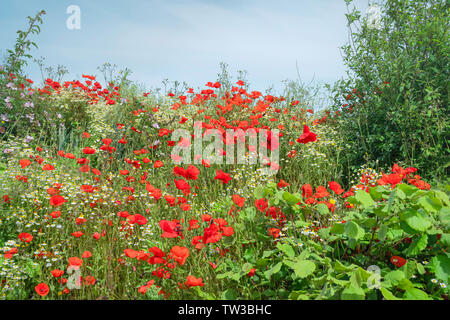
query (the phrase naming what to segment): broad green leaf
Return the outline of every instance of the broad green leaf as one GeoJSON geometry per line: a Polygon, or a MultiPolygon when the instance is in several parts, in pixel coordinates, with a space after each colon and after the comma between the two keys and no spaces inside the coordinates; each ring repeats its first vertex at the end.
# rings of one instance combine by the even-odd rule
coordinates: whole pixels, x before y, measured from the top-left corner
{"type": "Polygon", "coordinates": [[[444,205],[449,206],[450,204],[449,198],[445,192],[439,190],[435,190],[433,191],[437,199],[438,198],[444,205]]]}
{"type": "Polygon", "coordinates": [[[414,194],[418,189],[417,187],[407,184],[400,184],[396,186],[396,188],[400,189],[408,198],[414,194]]]}
{"type": "Polygon", "coordinates": [[[416,238],[409,246],[405,251],[405,254],[408,256],[415,256],[425,249],[427,245],[428,241],[428,236],[425,234],[423,234],[423,235],[416,238]]]}
{"type": "Polygon", "coordinates": [[[402,300],[402,299],[395,297],[390,291],[385,288],[382,287],[380,290],[383,296],[386,300],[402,300]]]}
{"type": "Polygon", "coordinates": [[[387,288],[390,288],[399,284],[402,279],[405,279],[405,274],[404,272],[399,270],[395,270],[388,273],[384,276],[383,286],[387,288]]]}
{"type": "Polygon", "coordinates": [[[252,268],[252,264],[248,263],[244,263],[242,267],[242,271],[245,273],[248,273],[252,268]]]}
{"type": "Polygon", "coordinates": [[[294,267],[294,271],[297,277],[304,278],[305,278],[310,275],[315,271],[316,267],[315,263],[313,261],[307,260],[298,260],[295,265],[294,267]]]}
{"type": "Polygon", "coordinates": [[[246,249],[244,253],[244,257],[247,261],[251,261],[252,260],[255,258],[255,252],[254,248],[250,248],[246,249]]]}
{"type": "Polygon", "coordinates": [[[401,212],[399,216],[401,221],[403,221],[411,228],[416,231],[423,232],[427,230],[427,229],[431,227],[431,223],[428,218],[424,215],[423,216],[420,212],[413,209],[408,209],[402,212],[401,212]]]}
{"type": "Polygon", "coordinates": [[[439,215],[439,219],[443,224],[447,226],[447,229],[450,225],[450,207],[444,207],[440,210],[439,215]]]}
{"type": "Polygon", "coordinates": [[[419,289],[415,288],[411,288],[407,289],[404,295],[404,299],[407,300],[429,300],[429,297],[427,293],[419,289]]]}
{"type": "Polygon", "coordinates": [[[286,255],[290,258],[293,258],[295,255],[295,253],[292,247],[288,244],[281,244],[279,241],[277,244],[277,248],[283,252],[286,255]]]}
{"type": "Polygon", "coordinates": [[[445,246],[450,247],[450,235],[449,233],[445,233],[441,235],[441,237],[440,242],[445,246]]]}
{"type": "Polygon", "coordinates": [[[378,231],[378,238],[380,241],[384,241],[385,240],[388,229],[388,228],[385,224],[381,225],[378,231]]]}
{"type": "Polygon", "coordinates": [[[386,190],[380,186],[376,186],[378,187],[372,187],[369,189],[369,193],[371,196],[373,200],[378,201],[382,199],[383,193],[386,190]]]}
{"type": "Polygon", "coordinates": [[[286,191],[282,194],[283,201],[284,200],[289,204],[291,205],[296,204],[299,202],[300,202],[301,199],[290,193],[286,191]]]}
{"type": "Polygon", "coordinates": [[[339,260],[336,260],[334,266],[335,271],[338,273],[348,272],[353,270],[358,267],[357,266],[352,264],[353,265],[347,266],[343,265],[339,260]]]}
{"type": "Polygon", "coordinates": [[[371,197],[370,194],[362,190],[357,190],[355,194],[355,198],[358,202],[362,204],[364,208],[367,208],[374,205],[375,203],[371,197]]]}
{"type": "Polygon", "coordinates": [[[424,275],[426,271],[424,267],[421,263],[416,263],[416,268],[419,274],[423,275],[423,273],[424,275]]]}
{"type": "Polygon", "coordinates": [[[321,203],[317,205],[316,208],[321,215],[326,215],[330,213],[329,209],[328,209],[327,205],[326,205],[322,203],[321,203]]]}
{"type": "Polygon", "coordinates": [[[235,291],[232,289],[228,289],[222,293],[222,297],[220,297],[224,300],[235,300],[237,299],[237,295],[235,291]]]}
{"type": "Polygon", "coordinates": [[[336,234],[340,234],[344,233],[345,229],[345,224],[341,223],[339,223],[335,224],[335,225],[331,227],[330,232],[336,234]]]}
{"type": "Polygon", "coordinates": [[[442,205],[438,199],[433,197],[434,198],[432,198],[428,196],[421,196],[423,197],[419,198],[418,202],[427,212],[431,213],[435,213],[439,211],[442,207],[442,205]]]}
{"type": "Polygon", "coordinates": [[[365,232],[364,231],[358,224],[353,221],[349,221],[345,223],[345,227],[344,227],[346,235],[350,238],[352,238],[356,240],[360,239],[364,236],[365,232]]]}
{"type": "Polygon", "coordinates": [[[273,274],[278,272],[280,271],[282,266],[282,262],[279,262],[270,269],[264,273],[267,279],[270,279],[273,274]]]}
{"type": "Polygon", "coordinates": [[[264,198],[265,194],[265,191],[263,186],[259,185],[255,188],[254,193],[254,195],[256,199],[259,199],[264,198]]]}
{"type": "Polygon", "coordinates": [[[450,275],[450,258],[446,255],[442,254],[436,256],[432,258],[431,263],[431,265],[435,273],[436,277],[443,281],[447,283],[450,283],[449,279],[450,275]]]}
{"type": "Polygon", "coordinates": [[[357,287],[353,285],[351,285],[342,291],[341,298],[343,300],[363,300],[365,299],[365,295],[364,291],[361,287],[357,287]]]}

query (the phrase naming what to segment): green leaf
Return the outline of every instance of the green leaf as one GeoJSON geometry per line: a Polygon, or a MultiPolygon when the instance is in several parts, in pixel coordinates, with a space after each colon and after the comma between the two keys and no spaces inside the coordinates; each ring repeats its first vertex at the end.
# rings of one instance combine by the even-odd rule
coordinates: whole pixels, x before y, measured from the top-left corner
{"type": "Polygon", "coordinates": [[[336,234],[340,234],[344,233],[345,229],[345,224],[341,223],[339,223],[335,224],[335,225],[331,227],[330,232],[336,234]]]}
{"type": "Polygon", "coordinates": [[[450,204],[449,198],[445,192],[438,190],[433,190],[434,193],[437,199],[439,199],[444,205],[449,206],[450,204]]]}
{"type": "Polygon", "coordinates": [[[310,275],[315,271],[316,267],[315,263],[313,261],[307,260],[298,260],[295,264],[293,269],[297,277],[304,278],[308,277],[310,275]]]}
{"type": "Polygon", "coordinates": [[[378,231],[378,238],[380,241],[384,241],[386,239],[386,235],[388,230],[388,228],[385,224],[381,225],[378,231]]]}
{"type": "Polygon", "coordinates": [[[360,239],[364,236],[365,232],[364,231],[358,224],[353,221],[349,221],[345,223],[345,227],[344,227],[346,235],[350,238],[352,238],[356,240],[360,239]]]}
{"type": "Polygon", "coordinates": [[[357,266],[352,264],[353,265],[347,266],[343,265],[339,260],[336,260],[334,266],[335,271],[338,273],[345,273],[353,270],[358,267],[357,266]]]}
{"type": "Polygon", "coordinates": [[[402,299],[395,297],[390,291],[385,288],[382,287],[380,290],[383,296],[386,300],[402,300],[402,299]]]}
{"type": "Polygon", "coordinates": [[[286,191],[282,194],[283,201],[284,200],[289,204],[291,205],[296,204],[301,201],[301,199],[286,191]]]}
{"type": "Polygon", "coordinates": [[[252,260],[255,258],[255,252],[254,248],[250,248],[246,249],[244,253],[244,257],[247,261],[251,261],[252,260]]]}
{"type": "Polygon", "coordinates": [[[404,211],[399,214],[400,220],[405,222],[409,227],[416,231],[423,232],[430,228],[432,224],[431,223],[424,214],[421,214],[420,212],[410,208],[404,211]]]}
{"type": "Polygon", "coordinates": [[[273,274],[278,272],[280,271],[282,266],[282,262],[278,262],[277,264],[270,269],[265,272],[264,274],[268,280],[269,279],[270,279],[273,274]]]}
{"type": "Polygon", "coordinates": [[[330,213],[328,208],[326,204],[321,203],[317,205],[316,208],[321,215],[326,215],[330,213]]]}
{"type": "Polygon", "coordinates": [[[427,245],[428,241],[428,237],[425,233],[421,236],[416,238],[405,251],[405,254],[408,256],[415,256],[425,249],[427,245]]]}
{"type": "Polygon", "coordinates": [[[383,192],[386,190],[380,186],[376,186],[378,187],[373,187],[369,189],[369,194],[370,194],[372,199],[377,201],[382,200],[383,192]]]}
{"type": "Polygon", "coordinates": [[[395,270],[388,273],[384,276],[383,287],[390,288],[398,285],[399,284],[401,280],[405,279],[405,274],[403,271],[399,270],[395,270]]]}
{"type": "Polygon", "coordinates": [[[422,196],[418,201],[418,202],[427,212],[434,213],[438,212],[442,207],[442,205],[438,199],[433,197],[434,198],[430,198],[429,196],[422,196]]]}
{"type": "Polygon", "coordinates": [[[259,199],[264,198],[265,194],[265,191],[263,186],[259,185],[255,188],[254,193],[254,195],[256,199],[259,199]]]}
{"type": "Polygon", "coordinates": [[[449,279],[450,273],[450,258],[446,255],[442,254],[436,256],[432,258],[431,262],[431,266],[437,278],[443,281],[448,284],[449,283],[450,283],[449,279]]]}
{"type": "Polygon", "coordinates": [[[450,226],[450,207],[443,207],[440,211],[438,216],[440,221],[445,225],[448,227],[450,226]]]}
{"type": "Polygon", "coordinates": [[[426,273],[426,271],[424,267],[421,263],[416,263],[416,268],[419,274],[422,275],[426,273]]]}
{"type": "Polygon", "coordinates": [[[355,196],[355,198],[358,202],[362,204],[364,208],[367,208],[373,206],[375,203],[371,197],[370,194],[362,190],[357,190],[355,196]]]}
{"type": "Polygon", "coordinates": [[[248,207],[250,208],[246,208],[244,212],[246,213],[245,218],[250,221],[253,221],[255,219],[256,215],[256,209],[253,207],[248,207]]]}
{"type": "Polygon", "coordinates": [[[284,254],[290,258],[293,258],[295,255],[295,253],[292,247],[288,244],[281,244],[279,241],[277,244],[277,248],[283,252],[284,254]]]}
{"type": "Polygon", "coordinates": [[[408,197],[408,198],[412,196],[418,189],[417,187],[407,184],[400,184],[395,187],[399,189],[408,197]]]}
{"type": "Polygon", "coordinates": [[[351,285],[342,291],[341,298],[343,300],[363,300],[365,299],[365,295],[364,291],[361,287],[353,286],[355,285],[351,285]]]}
{"type": "Polygon", "coordinates": [[[419,289],[415,288],[409,288],[411,289],[407,289],[404,295],[404,299],[407,300],[429,300],[429,297],[427,293],[419,289]]]}
{"type": "Polygon", "coordinates": [[[441,235],[440,243],[441,243],[445,246],[450,247],[450,234],[446,233],[445,233],[441,235]]]}
{"type": "Polygon", "coordinates": [[[235,291],[232,289],[228,289],[222,293],[222,297],[220,297],[224,300],[235,300],[237,299],[237,295],[235,291]]]}

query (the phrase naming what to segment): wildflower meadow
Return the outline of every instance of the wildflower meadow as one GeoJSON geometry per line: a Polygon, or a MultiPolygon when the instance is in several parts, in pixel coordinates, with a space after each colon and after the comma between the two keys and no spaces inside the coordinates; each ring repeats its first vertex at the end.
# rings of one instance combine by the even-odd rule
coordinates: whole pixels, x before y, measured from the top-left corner
{"type": "MultiPolygon", "coordinates": [[[[0,69],[0,299],[13,300],[448,300],[450,267],[449,132],[448,84],[449,74],[449,5],[447,1],[392,0],[378,2],[378,9],[369,18],[352,7],[352,0],[346,0],[350,41],[341,50],[348,77],[326,86],[327,103],[319,102],[315,86],[293,81],[285,83],[282,92],[267,92],[251,85],[243,72],[233,76],[222,62],[217,79],[205,79],[203,87],[195,88],[185,84],[165,82],[165,90],[144,89],[132,80],[130,69],[119,70],[109,62],[94,70],[77,70],[81,77],[68,81],[65,67],[46,68],[43,61],[32,57],[31,50],[39,44],[40,27],[46,23],[45,9],[21,21],[15,46],[8,50],[0,69]],[[30,79],[25,67],[35,61],[41,68],[43,79],[30,79]]],[[[77,20],[66,22],[75,28],[77,20]]]]}

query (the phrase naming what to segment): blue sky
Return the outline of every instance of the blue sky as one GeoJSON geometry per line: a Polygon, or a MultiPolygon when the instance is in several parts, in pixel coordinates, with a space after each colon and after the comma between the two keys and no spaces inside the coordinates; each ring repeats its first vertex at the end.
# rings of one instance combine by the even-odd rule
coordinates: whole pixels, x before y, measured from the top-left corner
{"type": "MultiPolygon", "coordinates": [[[[144,84],[147,88],[162,87],[162,79],[185,81],[194,88],[202,86],[207,82],[216,80],[220,62],[228,63],[230,73],[234,76],[238,70],[246,70],[253,90],[264,90],[273,85],[276,90],[282,89],[282,80],[297,78],[296,63],[299,67],[301,79],[306,83],[314,77],[316,81],[331,83],[346,74],[339,49],[348,39],[345,16],[346,11],[344,0],[299,0],[295,1],[233,0],[208,1],[204,0],[139,1],[135,0],[119,1],[33,0],[2,0],[0,6],[0,52],[3,56],[9,48],[14,46],[17,30],[26,28],[26,16],[32,16],[41,9],[47,10],[40,34],[33,38],[40,48],[32,50],[33,57],[45,56],[48,66],[65,65],[71,73],[64,80],[71,80],[85,74],[93,74],[104,80],[97,68],[105,62],[115,64],[120,68],[127,67],[133,71],[131,79],[144,84]],[[81,11],[81,30],[69,30],[66,26],[66,21],[70,15],[65,12],[69,5],[78,5],[81,11]]],[[[40,81],[41,77],[38,66],[31,61],[26,70],[33,80],[40,81]]],[[[355,5],[364,13],[367,7],[367,0],[355,0],[355,5]]]]}

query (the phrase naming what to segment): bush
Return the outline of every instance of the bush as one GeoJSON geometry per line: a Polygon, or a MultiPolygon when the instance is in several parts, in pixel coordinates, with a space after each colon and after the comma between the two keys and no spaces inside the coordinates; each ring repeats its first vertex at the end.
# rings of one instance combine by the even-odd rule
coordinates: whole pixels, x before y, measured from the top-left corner
{"type": "MultiPolygon", "coordinates": [[[[337,82],[333,88],[336,125],[342,137],[346,139],[346,152],[341,162],[346,173],[368,161],[372,164],[387,167],[392,163],[398,161],[427,170],[428,177],[443,176],[448,168],[449,134],[448,84],[449,72],[448,62],[449,50],[448,22],[449,3],[443,0],[422,1],[412,0],[395,0],[385,2],[381,8],[382,16],[379,27],[371,27],[366,18],[362,18],[361,13],[354,9],[347,16],[351,41],[343,49],[344,62],[348,68],[348,79],[337,82]]],[[[347,6],[352,0],[347,0],[347,6]]]]}

